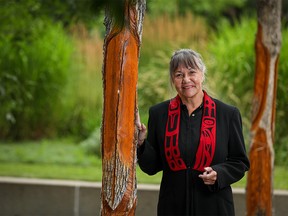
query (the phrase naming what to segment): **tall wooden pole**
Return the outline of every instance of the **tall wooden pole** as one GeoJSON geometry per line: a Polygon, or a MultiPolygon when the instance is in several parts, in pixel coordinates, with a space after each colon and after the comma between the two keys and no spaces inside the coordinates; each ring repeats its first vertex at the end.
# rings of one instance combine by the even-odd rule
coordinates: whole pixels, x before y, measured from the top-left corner
{"type": "Polygon", "coordinates": [[[256,59],[256,67],[254,85],[254,96],[252,106],[253,107],[252,114],[251,141],[249,154],[251,166],[248,173],[247,196],[246,202],[247,210],[247,215],[252,216],[271,216],[273,211],[272,205],[273,187],[272,175],[274,164],[274,151],[273,147],[274,141],[274,134],[276,99],[277,79],[278,63],[281,44],[281,0],[257,0],[257,8],[258,26],[255,43],[256,59]]]}
{"type": "Polygon", "coordinates": [[[138,64],[142,30],[142,26],[145,9],[145,0],[118,0],[122,5],[115,9],[112,1],[107,7],[105,18],[106,34],[104,45],[103,80],[104,98],[104,103],[102,125],[102,187],[101,198],[102,202],[101,209],[101,215],[106,216],[117,215],[134,215],[137,201],[136,192],[136,154],[137,130],[135,126],[135,117],[137,105],[137,94],[138,64]],[[112,12],[118,12],[118,17],[112,12]]]}

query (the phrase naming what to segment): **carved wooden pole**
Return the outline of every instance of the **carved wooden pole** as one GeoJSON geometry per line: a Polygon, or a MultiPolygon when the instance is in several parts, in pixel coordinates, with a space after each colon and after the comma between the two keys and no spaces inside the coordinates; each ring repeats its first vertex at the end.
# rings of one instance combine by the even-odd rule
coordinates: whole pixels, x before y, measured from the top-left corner
{"type": "Polygon", "coordinates": [[[134,215],[137,201],[136,192],[136,154],[137,130],[135,126],[135,116],[137,105],[137,93],[136,88],[138,76],[138,63],[140,46],[141,42],[142,26],[145,9],[145,0],[125,0],[118,1],[119,7],[113,10],[115,6],[113,2],[107,6],[105,18],[106,34],[104,45],[103,80],[104,98],[104,103],[102,125],[102,187],[101,198],[102,202],[101,209],[101,215],[134,215]],[[117,11],[118,17],[113,13],[117,11]]]}
{"type": "Polygon", "coordinates": [[[273,147],[274,139],[275,112],[276,104],[277,75],[279,55],[281,46],[281,0],[257,0],[257,5],[258,27],[255,44],[256,58],[256,66],[254,86],[254,92],[252,116],[251,139],[250,150],[249,154],[251,166],[248,173],[247,196],[246,202],[247,210],[247,215],[252,216],[264,216],[272,215],[272,198],[273,194],[272,179],[272,175],[274,163],[274,151],[273,147]]]}

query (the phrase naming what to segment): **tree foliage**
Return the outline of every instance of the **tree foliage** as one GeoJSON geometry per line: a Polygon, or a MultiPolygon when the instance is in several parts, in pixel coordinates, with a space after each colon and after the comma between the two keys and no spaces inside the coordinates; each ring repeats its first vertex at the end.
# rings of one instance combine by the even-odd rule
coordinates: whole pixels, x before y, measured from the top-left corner
{"type": "MultiPolygon", "coordinates": [[[[227,23],[222,23],[219,27],[219,32],[209,45],[207,56],[209,60],[208,65],[208,82],[210,89],[215,91],[216,95],[223,100],[240,108],[242,114],[246,144],[250,142],[251,113],[252,99],[253,95],[255,66],[255,51],[254,46],[257,20],[244,18],[240,22],[233,27],[227,23]]],[[[288,118],[286,110],[288,98],[287,97],[288,75],[288,65],[286,59],[288,58],[287,29],[283,28],[282,35],[283,40],[278,68],[278,84],[277,89],[275,141],[274,145],[275,151],[275,164],[287,165],[288,161],[286,157],[288,150],[287,142],[288,138],[287,134],[288,126],[286,122],[288,118]]]]}
{"type": "Polygon", "coordinates": [[[251,1],[245,0],[219,0],[215,1],[205,0],[184,0],[170,1],[168,2],[164,0],[160,0],[154,1],[150,0],[152,1],[148,1],[148,12],[154,16],[165,14],[176,15],[184,15],[188,12],[198,15],[206,19],[208,24],[217,30],[218,23],[223,19],[230,21],[230,23],[234,23],[239,20],[242,15],[246,14],[250,14],[254,12],[255,8],[255,4],[251,3],[251,1]]]}
{"type": "MultiPolygon", "coordinates": [[[[60,107],[65,97],[61,92],[67,83],[67,76],[72,80],[81,80],[80,73],[85,68],[78,64],[78,72],[76,77],[71,67],[78,62],[70,59],[73,46],[66,34],[75,23],[83,23],[88,30],[88,34],[92,34],[90,30],[100,32],[103,37],[104,7],[111,5],[115,13],[124,0],[52,0],[48,1],[40,0],[10,0],[1,2],[0,13],[0,113],[0,138],[9,135],[16,137],[42,136],[46,133],[59,133],[60,124],[55,122],[62,122],[67,133],[79,134],[83,137],[92,132],[96,125],[99,125],[100,107],[92,105],[88,115],[87,106],[83,98],[74,99],[66,110],[60,107]],[[34,132],[32,128],[39,129],[41,125],[43,132],[34,132]],[[93,116],[93,109],[98,111],[93,116]],[[44,134],[44,127],[48,128],[44,134]],[[20,128],[26,129],[21,132],[20,128]],[[51,131],[52,126],[55,130],[51,131]]],[[[244,123],[248,129],[251,102],[249,89],[253,86],[252,79],[254,71],[254,36],[256,27],[249,24],[244,20],[240,26],[239,21],[244,14],[249,14],[255,22],[255,1],[243,0],[177,0],[173,1],[161,0],[147,0],[147,10],[144,24],[150,24],[143,29],[143,43],[140,56],[139,72],[139,104],[143,111],[155,102],[170,97],[168,79],[163,79],[167,73],[167,64],[172,51],[184,46],[196,49],[203,53],[208,65],[208,82],[221,98],[224,97],[227,101],[240,106],[241,110],[244,114],[244,123]],[[210,40],[211,30],[201,21],[205,19],[210,26],[217,28],[218,34],[206,50],[206,43],[210,40]],[[223,96],[226,92],[230,92],[228,97],[223,96]],[[221,80],[215,84],[209,81],[221,80]],[[200,22],[195,14],[202,17],[200,22]],[[229,23],[221,24],[223,19],[229,23]],[[228,24],[233,22],[234,28],[228,24]],[[223,88],[218,84],[223,82],[223,88]],[[177,33],[184,29],[184,33],[177,33]],[[161,35],[168,35],[164,39],[161,35]],[[167,25],[170,21],[171,26],[167,25]]],[[[276,142],[275,149],[282,149],[288,152],[286,132],[287,128],[283,122],[288,118],[283,107],[287,106],[286,97],[287,75],[286,34],[288,3],[283,0],[283,46],[280,53],[276,129],[276,142]]],[[[65,95],[82,97],[79,93],[82,89],[71,86],[75,90],[65,95]]],[[[100,72],[92,77],[98,77],[94,85],[101,89],[101,77],[100,72]]],[[[90,90],[88,98],[95,98],[99,102],[102,95],[95,97],[90,90]]],[[[99,60],[102,54],[102,50],[96,55],[89,58],[99,60]]],[[[82,83],[87,89],[92,87],[82,83]]],[[[284,161],[284,155],[278,161],[284,161]]],[[[87,94],[83,90],[81,95],[87,94]]],[[[81,85],[76,82],[72,85],[81,85]]]]}
{"type": "Polygon", "coordinates": [[[70,59],[72,51],[72,47],[67,36],[64,31],[61,24],[54,24],[48,19],[35,19],[33,15],[34,8],[38,5],[33,0],[29,0],[24,3],[7,2],[0,11],[2,23],[0,27],[0,100],[1,105],[0,112],[0,137],[12,137],[16,139],[20,138],[39,137],[49,134],[49,130],[57,123],[56,117],[58,109],[61,103],[60,97],[62,88],[65,84],[68,75],[70,59]]]}

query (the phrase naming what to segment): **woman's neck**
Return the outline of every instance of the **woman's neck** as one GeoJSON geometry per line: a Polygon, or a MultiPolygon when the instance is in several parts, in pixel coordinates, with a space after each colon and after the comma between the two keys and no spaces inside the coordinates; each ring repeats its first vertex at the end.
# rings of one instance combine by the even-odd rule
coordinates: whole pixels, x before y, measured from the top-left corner
{"type": "Polygon", "coordinates": [[[185,104],[188,110],[189,115],[191,115],[193,112],[195,110],[202,104],[204,95],[203,91],[202,91],[190,98],[181,98],[183,104],[185,104]]]}

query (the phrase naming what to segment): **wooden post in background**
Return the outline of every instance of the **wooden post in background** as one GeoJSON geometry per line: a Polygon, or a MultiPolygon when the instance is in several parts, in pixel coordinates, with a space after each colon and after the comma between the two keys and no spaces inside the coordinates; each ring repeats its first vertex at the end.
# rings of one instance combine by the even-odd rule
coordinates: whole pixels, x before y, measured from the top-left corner
{"type": "Polygon", "coordinates": [[[250,151],[249,155],[251,166],[248,173],[247,194],[246,204],[248,216],[271,216],[273,211],[272,205],[273,189],[273,184],[274,150],[273,146],[274,142],[275,113],[276,109],[276,99],[277,81],[278,63],[281,44],[281,0],[256,0],[257,4],[258,30],[257,31],[255,44],[256,58],[256,67],[254,85],[254,94],[252,106],[252,117],[251,138],[250,151]]]}
{"type": "Polygon", "coordinates": [[[136,190],[136,158],[137,130],[135,126],[135,116],[137,105],[137,96],[138,64],[142,30],[142,26],[145,9],[145,0],[118,0],[107,3],[105,18],[106,34],[104,44],[103,80],[104,100],[102,127],[102,172],[101,215],[134,215],[137,201],[136,190]]]}

